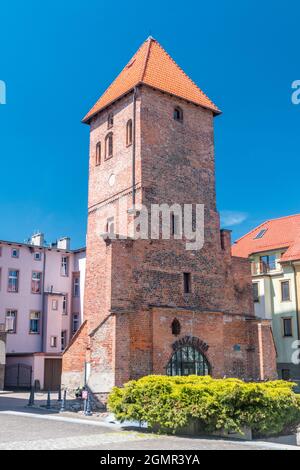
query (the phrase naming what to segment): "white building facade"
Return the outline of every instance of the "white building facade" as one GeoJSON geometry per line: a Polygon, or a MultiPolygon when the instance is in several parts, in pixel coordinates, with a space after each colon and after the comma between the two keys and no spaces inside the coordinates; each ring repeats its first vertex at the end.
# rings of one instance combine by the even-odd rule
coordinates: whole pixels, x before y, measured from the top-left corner
{"type": "Polygon", "coordinates": [[[5,387],[9,389],[14,387],[25,388],[33,385],[44,390],[57,390],[60,385],[62,351],[66,348],[83,321],[83,303],[85,272],[85,249],[70,250],[70,241],[67,237],[50,246],[45,246],[43,234],[37,234],[27,243],[0,241],[0,324],[4,323],[7,334],[6,355],[5,387]]]}

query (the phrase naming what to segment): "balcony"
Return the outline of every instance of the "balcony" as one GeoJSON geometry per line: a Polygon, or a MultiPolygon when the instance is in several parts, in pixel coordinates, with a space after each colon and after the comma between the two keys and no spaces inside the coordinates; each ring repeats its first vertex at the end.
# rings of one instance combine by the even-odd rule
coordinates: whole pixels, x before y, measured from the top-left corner
{"type": "Polygon", "coordinates": [[[275,264],[268,264],[264,262],[252,262],[251,265],[251,272],[253,276],[267,274],[276,272],[277,273],[281,271],[281,267],[279,264],[279,266],[275,264]]]}

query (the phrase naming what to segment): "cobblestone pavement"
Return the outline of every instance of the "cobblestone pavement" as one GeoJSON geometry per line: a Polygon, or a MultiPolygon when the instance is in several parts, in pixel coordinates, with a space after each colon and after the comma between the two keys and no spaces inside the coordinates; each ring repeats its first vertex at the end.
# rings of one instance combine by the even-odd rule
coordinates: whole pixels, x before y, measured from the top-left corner
{"type": "Polygon", "coordinates": [[[25,408],[26,402],[15,395],[15,400],[9,395],[0,394],[0,450],[13,450],[18,449],[23,450],[61,450],[65,449],[100,450],[130,450],[134,449],[147,450],[206,450],[210,449],[221,450],[234,449],[239,450],[295,449],[295,447],[261,442],[243,442],[211,439],[165,436],[160,436],[149,433],[122,429],[119,425],[112,425],[96,419],[77,418],[70,414],[62,414],[25,408]]]}

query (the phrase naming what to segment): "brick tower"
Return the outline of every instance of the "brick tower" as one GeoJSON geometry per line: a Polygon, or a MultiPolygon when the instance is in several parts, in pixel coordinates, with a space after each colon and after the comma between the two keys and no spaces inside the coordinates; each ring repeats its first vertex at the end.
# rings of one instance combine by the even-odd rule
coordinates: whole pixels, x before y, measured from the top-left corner
{"type": "Polygon", "coordinates": [[[254,318],[249,262],[244,259],[231,256],[230,232],[220,229],[219,216],[216,208],[214,154],[213,119],[220,111],[177,65],[155,39],[149,37],[83,120],[90,125],[89,191],[88,208],[87,265],[84,310],[85,320],[63,357],[63,385],[72,388],[83,384],[85,378],[92,391],[100,396],[105,396],[113,386],[149,374],[210,374],[215,377],[232,376],[257,379],[276,378],[275,351],[269,322],[254,318]],[[139,218],[141,206],[151,211],[154,205],[176,205],[183,208],[184,204],[204,204],[204,244],[202,248],[187,250],[186,237],[180,238],[182,219],[174,210],[170,212],[171,239],[154,236],[149,227],[149,236],[134,237],[127,229],[139,218]]]}

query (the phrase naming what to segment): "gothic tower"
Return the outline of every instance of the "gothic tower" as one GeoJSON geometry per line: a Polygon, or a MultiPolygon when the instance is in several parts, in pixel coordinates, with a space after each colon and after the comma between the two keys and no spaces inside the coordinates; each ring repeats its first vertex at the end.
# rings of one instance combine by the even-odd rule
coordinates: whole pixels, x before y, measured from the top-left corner
{"type": "Polygon", "coordinates": [[[216,377],[229,376],[258,379],[274,378],[276,374],[274,346],[269,322],[255,319],[252,299],[249,261],[231,256],[230,232],[220,229],[219,216],[216,208],[213,121],[220,111],[153,38],[148,38],[83,120],[90,125],[89,191],[88,206],[87,264],[84,311],[85,320],[63,357],[63,384],[70,387],[77,386],[85,380],[95,394],[104,395],[115,385],[149,374],[210,374],[216,377]],[[197,226],[196,205],[201,207],[199,214],[204,217],[204,244],[187,249],[188,238],[184,228],[188,218],[183,209],[193,205],[192,228],[197,226]],[[155,210],[159,204],[171,208],[166,217],[160,216],[158,220],[169,220],[170,238],[163,237],[161,226],[158,232],[152,229],[155,210]],[[139,225],[139,237],[135,237],[132,227],[141,220],[141,210],[149,215],[146,230],[139,225]]]}

